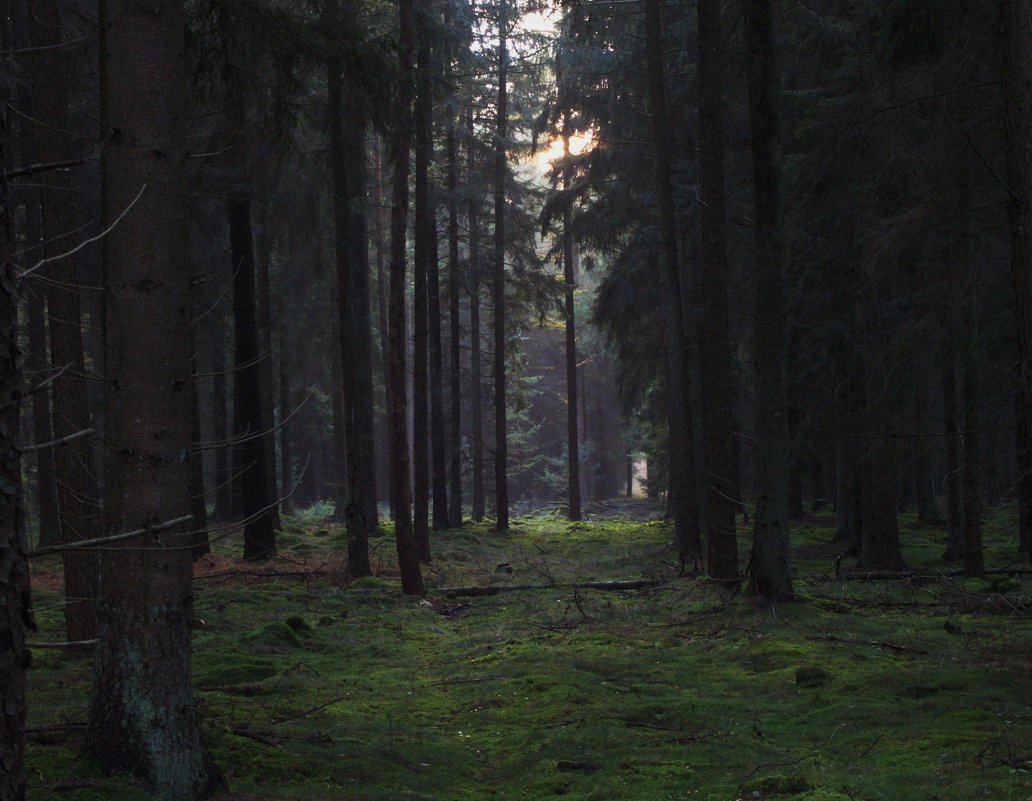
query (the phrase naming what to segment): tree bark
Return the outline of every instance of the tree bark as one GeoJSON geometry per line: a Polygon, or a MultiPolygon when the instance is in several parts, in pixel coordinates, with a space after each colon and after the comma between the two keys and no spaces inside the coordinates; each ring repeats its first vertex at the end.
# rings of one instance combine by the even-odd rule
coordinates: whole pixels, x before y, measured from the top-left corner
{"type": "MultiPolygon", "coordinates": [[[[105,238],[105,343],[107,356],[105,529],[109,533],[143,529],[183,516],[190,509],[190,490],[191,384],[189,301],[190,277],[184,246],[187,230],[184,140],[185,30],[183,5],[175,0],[153,0],[145,6],[134,0],[104,0],[101,4],[102,116],[108,125],[104,164],[104,221],[109,224],[133,202],[135,207],[105,238]]],[[[85,748],[104,768],[132,773],[164,801],[201,800],[225,784],[201,739],[193,697],[191,672],[192,578],[188,525],[149,533],[103,553],[98,611],[98,642],[85,748]]]]}
{"type": "Polygon", "coordinates": [[[774,600],[790,600],[793,596],[789,558],[789,527],[787,501],[788,448],[785,333],[785,293],[783,271],[783,229],[780,199],[781,155],[779,83],[770,0],[744,0],[750,117],[752,137],[753,183],[757,237],[755,342],[757,379],[757,445],[756,510],[750,584],[760,596],[774,600]]]}
{"type": "MultiPolygon", "coordinates": [[[[57,366],[70,368],[53,382],[53,437],[58,440],[91,427],[84,363],[76,262],[73,256],[51,262],[47,302],[51,361],[57,366]]],[[[59,48],[63,29],[58,5],[49,1],[34,4],[29,17],[30,38],[36,50],[33,60],[33,83],[37,87],[35,112],[41,124],[37,132],[37,158],[50,163],[68,158],[67,105],[72,65],[70,56],[59,48]]],[[[101,536],[98,484],[88,440],[85,436],[55,450],[54,456],[62,541],[69,542],[101,536]]],[[[95,604],[98,580],[96,554],[75,551],[62,554],[65,574],[67,636],[72,642],[96,637],[95,604]]],[[[64,173],[50,175],[41,192],[43,228],[44,254],[50,256],[66,248],[60,238],[76,228],[72,186],[64,173]]]]}
{"type": "Polygon", "coordinates": [[[702,545],[699,531],[697,497],[692,455],[694,451],[690,402],[690,378],[688,370],[686,329],[684,317],[682,280],[676,229],[671,173],[672,169],[663,46],[662,0],[645,0],[646,51],[654,176],[662,269],[660,279],[666,300],[664,308],[669,449],[669,502],[674,520],[675,540],[682,566],[697,570],[702,568],[702,545]]]}
{"type": "MultiPolygon", "coordinates": [[[[26,671],[32,660],[25,641],[26,630],[35,630],[32,612],[28,570],[22,541],[21,464],[18,449],[21,401],[23,390],[21,364],[18,348],[18,302],[15,284],[15,267],[12,257],[12,204],[7,177],[0,174],[0,331],[0,421],[0,535],[0,798],[4,801],[24,801],[26,796],[25,739],[26,713],[26,671]]],[[[7,165],[10,146],[5,114],[0,114],[0,165],[7,165]]],[[[0,89],[0,99],[7,101],[5,87],[0,89]]]]}
{"type": "Polygon", "coordinates": [[[420,567],[418,545],[413,534],[409,472],[406,378],[405,292],[406,288],[406,236],[408,209],[409,149],[411,144],[413,55],[415,47],[414,0],[398,0],[399,20],[399,54],[402,79],[399,83],[395,118],[396,128],[392,143],[394,172],[392,181],[390,299],[389,306],[389,345],[391,413],[391,492],[395,515],[395,530],[403,592],[413,595],[424,595],[425,591],[420,567]]]}
{"type": "Polygon", "coordinates": [[[293,437],[292,426],[289,418],[293,411],[291,396],[291,366],[289,345],[287,340],[285,303],[281,302],[278,324],[278,336],[280,353],[279,388],[279,396],[281,420],[280,435],[280,466],[282,493],[280,509],[282,515],[293,515],[295,510],[293,493],[294,485],[293,454],[293,437]]]}
{"type": "MultiPolygon", "coordinates": [[[[462,453],[461,342],[462,334],[460,300],[460,293],[463,281],[460,264],[459,247],[458,151],[456,130],[458,121],[458,113],[456,107],[448,111],[448,125],[446,138],[448,199],[448,241],[449,245],[448,264],[449,332],[449,369],[450,391],[448,461],[449,496],[448,525],[452,528],[460,528],[463,522],[462,513],[462,480],[461,471],[462,453]]],[[[454,81],[454,75],[449,57],[449,74],[454,81]]]]}
{"type": "Polygon", "coordinates": [[[274,531],[282,531],[282,523],[279,516],[279,492],[276,473],[276,431],[274,378],[275,374],[272,341],[272,316],[269,273],[272,247],[272,238],[264,201],[258,204],[259,223],[256,246],[258,325],[260,360],[258,366],[262,420],[266,424],[262,442],[265,453],[267,487],[266,491],[270,506],[269,517],[274,531]]]}
{"type": "Polygon", "coordinates": [[[265,422],[262,417],[260,395],[259,350],[255,285],[255,268],[250,196],[238,190],[229,198],[228,207],[232,262],[234,267],[233,300],[235,339],[235,359],[233,401],[233,476],[242,514],[245,520],[243,557],[247,560],[261,560],[269,558],[276,553],[276,542],[270,510],[276,499],[268,497],[266,451],[264,443],[265,422]]]}
{"type": "Polygon", "coordinates": [[[343,420],[346,443],[348,501],[344,511],[348,533],[348,573],[356,578],[373,574],[369,559],[369,540],[377,524],[372,365],[372,351],[367,223],[366,111],[360,99],[343,95],[341,64],[331,59],[328,85],[336,234],[336,256],[339,303],[337,308],[342,372],[343,420]]]}
{"type": "Polygon", "coordinates": [[[467,170],[470,189],[467,212],[469,229],[469,278],[471,377],[471,388],[470,393],[472,433],[471,437],[472,479],[471,516],[475,522],[480,522],[485,514],[484,459],[483,441],[481,323],[480,317],[481,303],[480,227],[480,200],[476,191],[477,181],[476,144],[472,102],[467,110],[467,170]]]}
{"type": "MultiPolygon", "coordinates": [[[[227,376],[225,340],[222,331],[216,331],[212,341],[213,403],[212,417],[213,425],[213,440],[217,442],[227,441],[230,436],[228,409],[229,395],[227,388],[227,376]]],[[[231,454],[233,450],[229,447],[218,447],[215,451],[215,516],[218,521],[225,522],[232,518],[234,503],[234,481],[232,475],[231,454]]],[[[216,318],[216,327],[220,328],[224,326],[225,322],[221,315],[216,318]]]]}
{"type": "Polygon", "coordinates": [[[429,12],[427,0],[422,0],[417,20],[417,37],[418,41],[414,122],[415,130],[415,222],[413,301],[413,474],[414,530],[422,562],[429,562],[431,557],[429,531],[430,497],[429,363],[429,306],[428,283],[433,251],[432,240],[436,238],[436,220],[430,190],[429,174],[433,155],[433,116],[432,79],[430,73],[430,49],[425,17],[429,12]]]}
{"type": "MultiPolygon", "coordinates": [[[[1032,0],[1000,0],[999,13],[1001,28],[1002,74],[1008,187],[1009,191],[1008,215],[1010,235],[1010,263],[1015,296],[1015,307],[1020,368],[1018,374],[1019,394],[1023,424],[1020,431],[1023,436],[1023,465],[1032,464],[1032,343],[1032,152],[1027,145],[1032,139],[1032,95],[1029,91],[1032,77],[1032,0]]],[[[1027,509],[1032,503],[1032,480],[1027,475],[1017,486],[1023,496],[1022,503],[1027,509]]]]}
{"type": "MultiPolygon", "coordinates": [[[[576,285],[575,242],[571,231],[572,213],[566,208],[563,215],[564,316],[565,320],[565,357],[566,365],[567,413],[568,519],[574,521],[582,520],[580,461],[578,429],[577,353],[576,336],[575,293],[576,285]]],[[[564,157],[569,158],[570,152],[568,127],[563,136],[564,157]]],[[[564,178],[564,188],[568,189],[571,183],[568,173],[564,178]]]]}
{"type": "Polygon", "coordinates": [[[503,531],[509,529],[509,503],[507,465],[508,459],[506,393],[505,250],[506,241],[505,226],[505,184],[507,169],[507,156],[506,152],[508,131],[507,87],[508,73],[507,35],[508,17],[507,0],[501,0],[499,11],[498,84],[495,136],[494,195],[494,263],[492,287],[494,348],[495,473],[496,495],[496,530],[503,531]]]}
{"type": "Polygon", "coordinates": [[[704,489],[707,507],[709,575],[717,580],[734,581],[738,579],[738,553],[735,516],[733,435],[734,423],[731,378],[731,350],[728,303],[728,268],[726,250],[724,159],[724,125],[722,107],[723,75],[723,52],[721,26],[721,5],[719,0],[698,0],[698,34],[699,46],[698,79],[701,202],[700,215],[703,321],[701,369],[705,464],[704,489]]]}

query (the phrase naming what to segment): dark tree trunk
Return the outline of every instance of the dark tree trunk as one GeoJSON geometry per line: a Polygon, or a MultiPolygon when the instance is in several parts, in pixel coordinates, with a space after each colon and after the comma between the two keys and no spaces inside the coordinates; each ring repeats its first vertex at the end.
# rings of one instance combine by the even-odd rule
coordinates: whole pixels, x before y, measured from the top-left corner
{"type": "Polygon", "coordinates": [[[779,115],[780,101],[772,13],[770,0],[744,0],[745,20],[757,246],[755,343],[757,380],[757,451],[756,512],[750,582],[760,596],[774,600],[790,600],[793,596],[789,558],[789,527],[787,501],[788,448],[785,334],[785,293],[783,273],[783,237],[780,192],[782,162],[779,115]]]}
{"type": "Polygon", "coordinates": [[[235,490],[245,522],[244,537],[244,560],[264,560],[276,554],[276,543],[273,522],[269,512],[276,499],[268,497],[267,464],[263,433],[265,429],[260,398],[259,350],[255,285],[255,269],[250,197],[237,192],[228,201],[231,255],[234,269],[233,300],[235,339],[235,358],[233,404],[233,463],[235,490]]]}
{"type": "MultiPolygon", "coordinates": [[[[210,546],[208,534],[207,503],[204,476],[203,452],[196,447],[202,438],[200,407],[196,378],[191,385],[190,405],[191,409],[191,435],[192,445],[190,453],[190,494],[193,525],[191,556],[195,560],[210,552],[210,546]]],[[[192,337],[191,366],[196,377],[196,343],[192,337]]]]}
{"type": "Polygon", "coordinates": [[[973,276],[968,285],[969,298],[965,298],[964,327],[967,340],[963,356],[964,431],[963,438],[963,507],[962,530],[964,567],[966,576],[978,576],[984,572],[984,561],[981,526],[982,505],[981,490],[981,445],[977,349],[978,345],[978,328],[976,311],[977,297],[977,281],[973,276]]]}
{"type": "Polygon", "coordinates": [[[962,518],[962,476],[961,448],[962,436],[959,415],[959,401],[957,389],[957,362],[953,314],[947,313],[944,325],[944,336],[942,366],[942,391],[944,411],[944,427],[946,458],[947,522],[948,544],[942,559],[955,562],[963,557],[964,549],[962,518]]]}
{"type": "Polygon", "coordinates": [[[670,138],[663,50],[662,0],[645,0],[646,50],[654,175],[662,269],[659,279],[666,299],[664,306],[664,328],[666,359],[666,387],[669,433],[669,455],[668,500],[674,521],[675,539],[682,566],[698,570],[702,565],[702,546],[698,522],[697,496],[692,455],[694,451],[690,404],[690,379],[688,370],[686,329],[684,317],[682,280],[675,221],[670,138]]]}
{"type": "Polygon", "coordinates": [[[276,473],[276,435],[274,375],[275,376],[272,341],[272,315],[270,293],[269,268],[272,246],[272,238],[264,203],[259,203],[259,226],[256,257],[259,346],[260,355],[259,368],[260,395],[262,419],[265,425],[265,432],[262,438],[266,464],[267,495],[270,505],[269,516],[273,530],[282,531],[282,523],[279,516],[279,495],[276,473]]]}
{"type": "MultiPolygon", "coordinates": [[[[53,382],[53,437],[58,440],[91,427],[84,364],[76,260],[70,257],[51,262],[47,298],[51,362],[56,366],[70,368],[53,382]]],[[[37,87],[35,113],[42,124],[37,131],[37,158],[48,163],[70,158],[67,130],[67,102],[73,64],[67,52],[60,49],[63,27],[58,5],[49,1],[34,4],[28,19],[32,45],[39,48],[33,60],[33,83],[37,87]]],[[[54,450],[62,542],[96,538],[101,535],[98,486],[88,438],[82,437],[54,450]]],[[[64,611],[70,641],[92,639],[96,636],[95,601],[97,590],[97,559],[95,553],[63,553],[67,604],[64,611]]],[[[76,228],[73,187],[64,172],[49,176],[41,193],[43,228],[44,254],[51,256],[67,247],[60,238],[76,228]]]]}
{"type": "Polygon", "coordinates": [[[863,537],[859,563],[864,568],[894,571],[902,570],[905,566],[901,555],[897,517],[896,456],[896,445],[883,436],[874,436],[861,460],[861,484],[863,537]]]}
{"type": "MultiPolygon", "coordinates": [[[[463,280],[460,267],[459,244],[458,153],[456,129],[458,120],[457,109],[449,110],[446,144],[448,176],[448,287],[450,332],[449,373],[450,389],[449,393],[450,409],[448,454],[449,492],[448,525],[452,528],[460,528],[463,522],[462,514],[461,437],[461,413],[462,409],[461,386],[461,341],[460,292],[463,280]]],[[[449,72],[451,72],[451,62],[449,57],[449,72]]]]}
{"type": "MultiPolygon", "coordinates": [[[[24,290],[28,300],[28,329],[30,358],[27,364],[32,384],[41,384],[52,372],[47,336],[46,292],[42,282],[29,280],[24,290]]],[[[60,541],[61,536],[55,468],[55,456],[53,448],[44,448],[36,451],[36,488],[40,545],[51,545],[60,541]]],[[[49,386],[32,394],[32,413],[34,440],[37,445],[54,440],[52,420],[51,390],[49,386]]],[[[39,203],[29,203],[26,209],[26,238],[31,247],[41,242],[39,203]]],[[[34,255],[43,251],[32,250],[34,255]]]]}
{"type": "MultiPolygon", "coordinates": [[[[563,218],[563,243],[565,348],[567,403],[567,455],[568,477],[568,520],[577,521],[582,519],[581,483],[578,426],[578,406],[575,295],[576,283],[575,244],[571,229],[572,212],[566,209],[563,218]]],[[[568,158],[570,154],[568,129],[564,131],[563,143],[564,155],[568,158]]],[[[568,173],[564,178],[564,188],[569,188],[570,179],[568,173]]]]}
{"type": "MultiPolygon", "coordinates": [[[[222,331],[216,331],[212,344],[213,404],[212,418],[214,430],[213,441],[218,442],[227,442],[230,437],[228,409],[229,395],[227,388],[227,364],[224,340],[222,331]]],[[[225,522],[232,518],[234,502],[234,483],[230,457],[232,452],[229,446],[218,446],[215,450],[215,516],[218,521],[225,522]]],[[[220,315],[216,324],[221,327],[224,323],[220,315]]]]}
{"type": "Polygon", "coordinates": [[[190,513],[190,466],[183,454],[190,450],[192,373],[190,360],[189,269],[185,259],[186,220],[185,149],[182,135],[184,111],[184,11],[181,3],[170,0],[142,5],[134,0],[104,0],[101,4],[102,56],[102,117],[109,125],[104,158],[104,221],[109,224],[135,201],[134,209],[105,238],[105,341],[107,357],[105,527],[111,533],[147,528],[148,533],[103,553],[98,611],[99,639],[84,749],[106,769],[131,773],[164,801],[200,800],[225,784],[201,739],[193,697],[191,669],[192,575],[187,524],[160,526],[190,513]]]}
{"type": "Polygon", "coordinates": [[[293,437],[292,425],[290,419],[293,409],[291,397],[291,366],[289,345],[287,340],[285,304],[281,304],[278,325],[278,337],[280,350],[279,395],[281,421],[280,432],[280,466],[282,493],[280,512],[285,515],[293,515],[295,508],[294,502],[293,437]]]}
{"type": "MultiPolygon", "coordinates": [[[[448,529],[447,467],[446,432],[443,390],[443,361],[441,298],[438,241],[435,224],[430,242],[431,257],[428,261],[429,390],[430,408],[432,506],[432,526],[434,531],[443,531],[448,529]]],[[[436,220],[436,210],[432,219],[436,220]]]]}
{"type": "Polygon", "coordinates": [[[700,216],[703,318],[701,373],[704,428],[705,467],[704,488],[707,509],[709,574],[717,580],[733,581],[738,579],[738,552],[735,522],[733,437],[734,433],[731,376],[731,347],[728,314],[728,268],[726,252],[724,162],[724,124],[722,106],[723,76],[723,52],[721,26],[721,5],[719,0],[699,0],[698,9],[699,60],[698,65],[699,133],[701,195],[700,216]]]}
{"type": "Polygon", "coordinates": [[[432,242],[436,237],[436,215],[431,196],[429,176],[433,154],[433,117],[432,78],[430,74],[430,46],[425,18],[420,25],[419,20],[429,12],[428,3],[423,0],[417,20],[418,53],[414,120],[415,136],[414,277],[413,288],[413,480],[414,530],[422,562],[429,562],[431,557],[429,531],[430,497],[429,366],[429,313],[428,280],[434,248],[432,242]]]}
{"type": "MultiPolygon", "coordinates": [[[[342,342],[340,323],[343,315],[340,309],[341,300],[338,295],[331,299],[330,323],[331,335],[330,339],[331,361],[331,400],[333,431],[332,438],[332,447],[327,459],[329,470],[334,511],[332,516],[335,521],[341,522],[345,521],[348,498],[347,443],[345,429],[345,411],[342,342]]],[[[346,200],[340,201],[343,208],[342,214],[346,214],[346,200]]]]}
{"type": "Polygon", "coordinates": [[[425,591],[419,561],[419,552],[412,528],[411,496],[409,469],[405,355],[406,347],[405,302],[406,280],[406,236],[408,209],[409,150],[411,141],[413,53],[415,47],[414,0],[398,0],[399,20],[399,50],[402,79],[397,96],[396,130],[392,144],[394,173],[392,184],[389,354],[390,379],[392,455],[391,492],[395,515],[395,530],[403,592],[412,595],[423,595],[425,591]]]}
{"type": "Polygon", "coordinates": [[[932,472],[932,457],[929,438],[925,431],[926,424],[929,419],[928,387],[929,367],[925,359],[916,367],[914,377],[914,422],[919,435],[915,438],[913,455],[914,491],[917,508],[918,522],[925,525],[936,525],[942,522],[937,505],[932,472]]]}
{"type": "MultiPolygon", "coordinates": [[[[1032,464],[1032,152],[1027,145],[1032,139],[1032,95],[1029,91],[1032,78],[1032,0],[1000,0],[999,13],[1001,28],[1002,69],[1007,167],[1007,183],[1009,191],[1008,215],[1010,231],[1010,258],[1015,297],[1019,359],[1019,394],[1023,421],[1023,464],[1032,464]]],[[[1032,479],[1027,477],[1017,485],[1024,496],[1021,503],[1027,509],[1032,502],[1032,479]]]]}
{"type": "Polygon", "coordinates": [[[506,394],[505,251],[506,240],[505,227],[505,184],[507,169],[507,148],[508,125],[507,86],[508,74],[507,33],[508,19],[507,0],[501,0],[499,12],[498,77],[498,92],[496,113],[494,183],[494,263],[492,287],[494,346],[495,475],[496,493],[496,530],[503,531],[509,529],[509,507],[507,462],[508,456],[506,394]]]}
{"type": "Polygon", "coordinates": [[[329,106],[335,206],[337,276],[340,298],[338,305],[342,375],[344,433],[346,437],[348,502],[345,511],[348,534],[348,573],[356,578],[372,574],[369,558],[369,538],[375,529],[377,520],[374,442],[371,317],[370,311],[367,218],[366,111],[355,98],[349,95],[346,110],[343,106],[341,65],[331,61],[329,73],[329,106]]]}
{"type": "MultiPolygon", "coordinates": [[[[21,400],[23,391],[20,357],[18,350],[18,304],[12,255],[12,202],[6,175],[0,175],[0,331],[0,421],[0,535],[0,798],[4,801],[24,801],[26,796],[25,739],[26,713],[26,671],[32,659],[25,641],[26,630],[35,630],[32,617],[28,570],[22,538],[21,466],[18,448],[21,400]]],[[[10,146],[5,114],[0,114],[0,165],[7,165],[10,146]]],[[[0,88],[0,99],[7,100],[5,88],[0,88]]]]}
{"type": "MultiPolygon", "coordinates": [[[[372,201],[374,217],[373,221],[374,229],[373,235],[376,273],[377,277],[377,319],[384,392],[384,408],[385,412],[383,431],[385,443],[383,463],[386,468],[387,484],[391,473],[390,423],[391,419],[391,395],[389,389],[389,361],[387,301],[388,289],[383,246],[384,230],[383,207],[383,170],[381,149],[379,135],[373,135],[374,176],[372,201]]],[[[391,519],[393,519],[393,501],[390,501],[391,519]]]]}
{"type": "Polygon", "coordinates": [[[471,518],[479,523],[485,515],[484,457],[483,441],[481,323],[480,317],[481,303],[480,228],[480,199],[477,195],[476,143],[472,105],[467,110],[467,144],[468,180],[470,191],[467,210],[469,229],[469,291],[470,313],[471,387],[470,393],[471,411],[472,488],[471,518]]]}
{"type": "Polygon", "coordinates": [[[1017,456],[1016,460],[1019,477],[1016,483],[1016,490],[1018,498],[1019,526],[1018,546],[1021,553],[1032,553],[1032,461],[1028,457],[1029,453],[1025,451],[1023,444],[1029,436],[1025,430],[1030,423],[1026,418],[1026,412],[1021,406],[1021,398],[1017,395],[1017,404],[1016,415],[1018,427],[1018,439],[1016,445],[1017,456]]]}

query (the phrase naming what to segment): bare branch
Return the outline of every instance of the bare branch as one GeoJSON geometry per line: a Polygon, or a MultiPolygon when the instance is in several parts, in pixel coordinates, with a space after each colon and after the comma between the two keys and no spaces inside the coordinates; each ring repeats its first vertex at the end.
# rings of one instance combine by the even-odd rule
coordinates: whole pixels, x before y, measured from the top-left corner
{"type": "Polygon", "coordinates": [[[91,428],[87,428],[58,439],[43,443],[28,446],[21,448],[21,452],[33,452],[61,446],[77,440],[95,433],[95,429],[91,428]]]}

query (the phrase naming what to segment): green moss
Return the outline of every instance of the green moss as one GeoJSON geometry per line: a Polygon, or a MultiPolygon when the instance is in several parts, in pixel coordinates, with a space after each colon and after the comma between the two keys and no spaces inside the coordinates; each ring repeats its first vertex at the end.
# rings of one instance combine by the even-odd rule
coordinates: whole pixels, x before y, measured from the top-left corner
{"type": "Polygon", "coordinates": [[[194,680],[197,687],[204,688],[212,688],[251,684],[274,676],[278,671],[276,663],[269,659],[222,651],[211,651],[195,654],[193,661],[194,680]]]}

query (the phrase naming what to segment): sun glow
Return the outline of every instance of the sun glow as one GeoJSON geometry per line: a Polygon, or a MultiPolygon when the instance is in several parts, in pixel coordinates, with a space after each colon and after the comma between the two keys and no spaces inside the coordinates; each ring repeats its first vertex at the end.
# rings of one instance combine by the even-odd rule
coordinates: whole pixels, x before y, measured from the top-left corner
{"type": "MultiPolygon", "coordinates": [[[[564,151],[564,146],[562,138],[554,138],[549,141],[547,146],[535,153],[534,158],[537,170],[541,175],[548,171],[553,161],[562,158],[564,151]]],[[[570,141],[570,152],[574,155],[579,155],[590,149],[594,142],[594,131],[571,134],[570,141]]]]}

